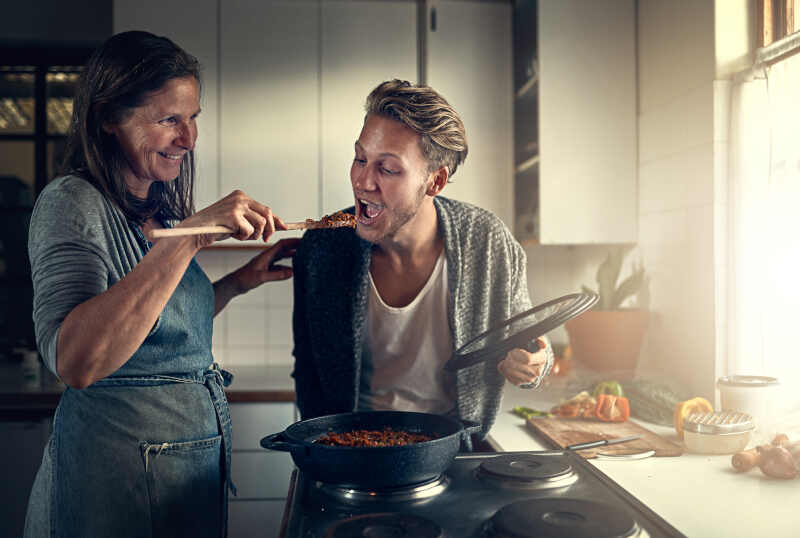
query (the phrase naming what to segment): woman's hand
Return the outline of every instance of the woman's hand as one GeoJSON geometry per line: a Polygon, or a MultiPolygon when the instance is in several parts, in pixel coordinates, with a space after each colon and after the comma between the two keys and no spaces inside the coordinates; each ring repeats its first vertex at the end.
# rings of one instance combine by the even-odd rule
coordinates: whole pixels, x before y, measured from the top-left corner
{"type": "Polygon", "coordinates": [[[547,360],[546,341],[540,337],[537,341],[540,349],[534,353],[518,348],[511,350],[502,361],[499,362],[497,367],[500,373],[511,383],[517,386],[534,383],[544,370],[547,360]]]}
{"type": "Polygon", "coordinates": [[[233,297],[245,293],[266,282],[284,280],[292,277],[293,273],[292,268],[288,266],[277,264],[280,260],[290,258],[294,255],[296,247],[300,240],[299,238],[287,238],[279,241],[251,260],[243,266],[214,283],[215,299],[215,315],[221,311],[233,297]]]}
{"type": "Polygon", "coordinates": [[[230,237],[240,240],[251,240],[261,238],[265,243],[275,230],[286,230],[285,225],[281,219],[273,214],[271,208],[256,201],[240,190],[236,190],[225,197],[181,222],[177,227],[185,227],[219,225],[227,227],[234,231],[230,234],[196,236],[198,243],[198,248],[208,246],[214,242],[230,237]]]}

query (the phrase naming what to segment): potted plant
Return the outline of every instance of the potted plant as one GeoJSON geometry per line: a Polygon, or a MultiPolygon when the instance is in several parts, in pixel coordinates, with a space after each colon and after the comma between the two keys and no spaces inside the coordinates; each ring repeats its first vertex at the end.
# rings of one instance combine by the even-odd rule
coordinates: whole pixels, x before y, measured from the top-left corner
{"type": "MultiPolygon", "coordinates": [[[[624,260],[632,246],[623,246],[612,249],[597,271],[597,280],[599,299],[594,308],[565,323],[570,346],[575,359],[590,368],[598,371],[633,372],[636,366],[649,319],[649,279],[641,263],[635,264],[632,273],[620,283],[620,274],[624,260]],[[636,297],[632,306],[622,306],[630,303],[629,299],[636,297]]],[[[584,291],[591,291],[588,287],[583,286],[584,291]]]]}

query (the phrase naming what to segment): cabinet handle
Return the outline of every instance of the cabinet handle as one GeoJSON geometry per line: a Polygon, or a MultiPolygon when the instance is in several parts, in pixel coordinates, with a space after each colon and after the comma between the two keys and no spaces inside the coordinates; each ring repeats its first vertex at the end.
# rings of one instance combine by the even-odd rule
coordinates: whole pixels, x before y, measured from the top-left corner
{"type": "Polygon", "coordinates": [[[431,7],[430,19],[431,31],[435,32],[437,28],[437,12],[435,7],[431,7]]]}

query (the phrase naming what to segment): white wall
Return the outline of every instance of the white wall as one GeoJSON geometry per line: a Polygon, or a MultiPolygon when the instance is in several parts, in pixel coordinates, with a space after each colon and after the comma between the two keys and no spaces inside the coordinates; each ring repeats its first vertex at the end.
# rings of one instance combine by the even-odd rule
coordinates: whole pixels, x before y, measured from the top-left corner
{"type": "MultiPolygon", "coordinates": [[[[266,284],[246,294],[233,299],[214,320],[212,350],[216,361],[222,365],[282,365],[293,364],[292,351],[292,328],[291,324],[293,297],[292,280],[266,284]]],[[[197,256],[197,260],[213,282],[258,254],[257,250],[218,249],[201,251],[197,256]]]]}
{"type": "Polygon", "coordinates": [[[715,129],[716,86],[715,81],[715,23],[713,2],[689,0],[640,0],[639,5],[638,29],[639,41],[639,242],[645,265],[651,276],[651,308],[653,316],[639,367],[639,374],[659,375],[679,382],[694,394],[713,399],[717,359],[715,341],[715,276],[714,177],[725,165],[724,140],[719,139],[728,129],[715,129]]]}

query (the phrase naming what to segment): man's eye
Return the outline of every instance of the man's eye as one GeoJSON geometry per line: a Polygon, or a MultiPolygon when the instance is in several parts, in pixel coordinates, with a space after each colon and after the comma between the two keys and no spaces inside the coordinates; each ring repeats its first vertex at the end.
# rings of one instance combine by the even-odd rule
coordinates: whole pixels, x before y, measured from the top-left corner
{"type": "Polygon", "coordinates": [[[366,163],[366,159],[361,159],[357,157],[355,157],[354,160],[354,162],[362,165],[366,163]]]}
{"type": "Polygon", "coordinates": [[[176,123],[176,119],[173,117],[169,117],[163,119],[159,121],[160,124],[165,125],[173,125],[176,123]]]}

